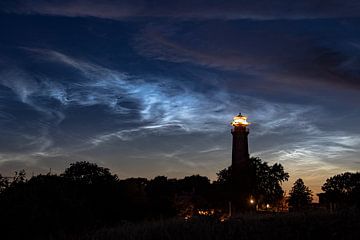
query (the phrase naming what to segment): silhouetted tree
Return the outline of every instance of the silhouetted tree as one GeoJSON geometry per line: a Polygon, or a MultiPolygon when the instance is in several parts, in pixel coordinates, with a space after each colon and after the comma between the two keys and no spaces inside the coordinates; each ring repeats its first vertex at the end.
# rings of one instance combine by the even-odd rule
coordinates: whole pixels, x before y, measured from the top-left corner
{"type": "Polygon", "coordinates": [[[175,216],[177,212],[175,204],[176,180],[167,179],[167,177],[163,176],[158,176],[153,179],[149,181],[146,187],[146,191],[151,209],[151,215],[155,217],[168,217],[175,216]]]}
{"type": "Polygon", "coordinates": [[[250,169],[253,171],[255,184],[254,183],[255,188],[254,189],[253,194],[258,204],[274,204],[278,202],[283,196],[284,192],[281,186],[283,182],[288,180],[289,174],[285,172],[283,167],[280,163],[276,163],[270,167],[267,162],[263,162],[260,158],[256,157],[252,157],[250,160],[250,169]]]}
{"type": "MultiPolygon", "coordinates": [[[[63,201],[67,198],[64,195],[64,185],[61,178],[57,176],[41,175],[34,177],[27,181],[19,177],[19,173],[17,173],[12,184],[1,193],[0,200],[0,211],[2,216],[1,220],[1,224],[4,228],[2,231],[2,237],[11,235],[14,239],[22,237],[36,236],[40,233],[45,235],[54,230],[61,231],[65,231],[68,225],[64,223],[64,219],[68,211],[69,207],[65,206],[63,201]]],[[[68,224],[74,217],[67,220],[68,224]]],[[[71,200],[66,203],[72,202],[71,200]]]]}
{"type": "Polygon", "coordinates": [[[141,220],[145,218],[150,216],[150,208],[146,191],[147,186],[149,181],[145,178],[129,178],[124,180],[120,180],[120,188],[122,195],[121,201],[117,204],[121,204],[121,213],[126,219],[133,220],[141,220]]]}
{"type": "Polygon", "coordinates": [[[65,233],[80,232],[93,228],[95,226],[99,227],[115,223],[123,219],[130,219],[132,205],[123,204],[128,202],[129,197],[119,183],[116,175],[112,175],[108,169],[100,167],[95,164],[86,162],[78,162],[73,164],[68,168],[60,176],[51,174],[34,176],[28,180],[26,180],[24,171],[17,172],[11,184],[0,193],[0,210],[2,217],[0,224],[7,230],[2,231],[2,237],[8,234],[14,235],[13,238],[26,238],[30,236],[38,239],[59,232],[65,233]]]}
{"type": "Polygon", "coordinates": [[[111,174],[109,169],[107,168],[100,167],[93,163],[90,163],[85,161],[81,161],[79,162],[71,163],[69,168],[65,169],[65,172],[60,175],[71,180],[87,184],[89,184],[101,182],[116,182],[118,179],[116,175],[111,174]]]}
{"type": "Polygon", "coordinates": [[[0,193],[6,189],[9,185],[10,184],[7,178],[3,177],[0,173],[0,193]]]}
{"type": "Polygon", "coordinates": [[[13,177],[13,181],[10,183],[13,185],[20,184],[26,182],[26,172],[25,170],[21,170],[19,171],[15,171],[15,176],[13,177]]]}
{"type": "Polygon", "coordinates": [[[228,211],[229,203],[233,197],[233,188],[231,175],[232,171],[231,165],[230,167],[221,170],[217,173],[217,180],[212,184],[213,194],[211,200],[213,205],[217,208],[221,209],[225,212],[226,211],[228,211]]]}
{"type": "MultiPolygon", "coordinates": [[[[283,167],[281,164],[277,163],[273,165],[269,165],[267,162],[263,162],[260,158],[256,157],[250,157],[250,169],[251,173],[248,175],[251,177],[252,185],[251,195],[255,198],[258,204],[267,204],[265,203],[273,204],[277,203],[283,196],[284,192],[282,189],[281,184],[289,179],[289,174],[285,172],[283,167]]],[[[229,191],[233,191],[233,190],[230,184],[231,180],[231,166],[225,169],[224,169],[217,173],[218,179],[216,183],[221,185],[225,195],[229,196],[229,191]]]]}
{"type": "Polygon", "coordinates": [[[181,190],[189,192],[191,191],[194,192],[201,192],[205,191],[209,188],[210,184],[210,180],[206,177],[198,175],[193,175],[191,176],[187,176],[183,179],[179,180],[179,184],[181,185],[181,190]]]}
{"type": "Polygon", "coordinates": [[[210,208],[211,202],[210,204],[211,198],[211,191],[210,193],[211,187],[210,180],[206,177],[198,175],[194,175],[190,176],[187,176],[183,179],[178,180],[177,187],[177,194],[181,194],[183,193],[187,194],[190,198],[190,203],[194,208],[195,209],[203,209],[210,208]]]}
{"type": "Polygon", "coordinates": [[[294,210],[302,210],[307,208],[311,206],[312,200],[312,193],[310,189],[306,186],[301,178],[300,178],[295,181],[295,182],[289,194],[290,195],[288,201],[290,207],[294,210]]]}
{"type": "Polygon", "coordinates": [[[217,183],[222,184],[226,184],[230,182],[231,176],[231,166],[229,167],[221,170],[217,173],[217,183]]]}
{"type": "MultiPolygon", "coordinates": [[[[149,219],[171,217],[175,216],[181,212],[187,215],[191,209],[190,214],[199,209],[206,209],[218,207],[220,202],[224,203],[223,195],[227,190],[226,186],[229,178],[228,169],[222,171],[218,182],[211,184],[207,177],[196,175],[186,177],[182,179],[169,179],[163,176],[158,176],[151,180],[143,178],[132,178],[120,180],[106,168],[87,162],[77,162],[72,164],[60,175],[53,174],[39,175],[26,179],[25,171],[16,172],[12,184],[0,175],[0,224],[2,228],[1,237],[5,239],[8,237],[12,239],[25,239],[29,236],[38,239],[56,238],[56,234],[69,234],[86,232],[92,229],[104,227],[118,223],[122,221],[139,221],[149,219]]],[[[266,171],[259,171],[255,169],[265,169],[266,163],[258,165],[262,161],[254,158],[254,173],[268,174],[256,179],[260,183],[265,179],[279,179],[278,183],[285,176],[282,168],[269,167],[266,171]]]]}
{"type": "Polygon", "coordinates": [[[360,207],[360,172],[352,173],[346,172],[341,174],[336,175],[326,180],[326,181],[322,187],[322,189],[325,193],[326,199],[332,203],[336,203],[338,207],[355,205],[360,207]]]}

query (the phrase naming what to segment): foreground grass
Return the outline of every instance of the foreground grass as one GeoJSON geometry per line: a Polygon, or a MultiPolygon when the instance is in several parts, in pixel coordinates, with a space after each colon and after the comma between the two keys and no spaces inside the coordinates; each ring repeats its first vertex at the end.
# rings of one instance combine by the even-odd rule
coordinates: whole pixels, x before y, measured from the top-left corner
{"type": "Polygon", "coordinates": [[[116,227],[103,229],[88,234],[84,236],[73,238],[83,240],[87,239],[96,240],[152,240],[175,240],[196,239],[203,240],[254,239],[289,239],[293,240],[316,239],[359,239],[360,233],[360,217],[358,212],[348,211],[334,214],[328,213],[298,213],[263,215],[256,214],[250,215],[244,215],[237,219],[225,222],[220,222],[216,220],[207,218],[200,218],[187,221],[177,219],[149,222],[145,222],[140,224],[128,223],[124,223],[116,227]]]}

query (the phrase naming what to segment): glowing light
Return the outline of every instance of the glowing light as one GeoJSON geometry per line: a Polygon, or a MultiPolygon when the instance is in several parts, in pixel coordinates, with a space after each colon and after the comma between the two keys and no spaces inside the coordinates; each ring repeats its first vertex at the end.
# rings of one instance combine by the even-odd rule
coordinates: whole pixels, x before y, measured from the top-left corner
{"type": "Polygon", "coordinates": [[[210,216],[214,215],[215,211],[214,209],[209,209],[211,210],[198,210],[198,214],[204,216],[210,216]]]}
{"type": "Polygon", "coordinates": [[[247,122],[247,117],[242,115],[241,116],[241,112],[240,114],[234,117],[232,123],[231,121],[231,125],[236,127],[239,126],[247,126],[251,123],[247,122]]]}
{"type": "Polygon", "coordinates": [[[254,204],[254,200],[252,199],[250,199],[250,203],[253,204],[254,204]]]}
{"type": "Polygon", "coordinates": [[[266,204],[266,208],[270,208],[270,205],[268,204],[266,204]]]}

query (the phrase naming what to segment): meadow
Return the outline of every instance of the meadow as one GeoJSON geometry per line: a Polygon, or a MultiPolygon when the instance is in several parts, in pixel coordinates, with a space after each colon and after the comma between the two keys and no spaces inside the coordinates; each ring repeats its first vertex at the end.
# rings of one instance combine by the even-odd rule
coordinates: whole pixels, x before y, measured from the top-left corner
{"type": "Polygon", "coordinates": [[[258,239],[289,239],[293,240],[320,239],[359,239],[360,233],[360,216],[358,210],[348,210],[334,213],[324,211],[296,213],[268,214],[260,214],[256,213],[243,215],[238,218],[223,222],[210,218],[194,218],[189,220],[177,219],[160,220],[137,223],[124,222],[116,226],[93,231],[77,236],[67,237],[67,239],[78,240],[138,240],[183,240],[188,239],[211,240],[222,240],[239,239],[243,240],[258,239]]]}

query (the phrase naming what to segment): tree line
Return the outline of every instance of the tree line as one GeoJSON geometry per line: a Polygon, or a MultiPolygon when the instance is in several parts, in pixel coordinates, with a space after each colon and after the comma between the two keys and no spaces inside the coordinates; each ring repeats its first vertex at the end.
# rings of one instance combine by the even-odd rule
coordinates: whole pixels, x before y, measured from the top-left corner
{"type": "MultiPolygon", "coordinates": [[[[2,236],[17,237],[38,236],[39,240],[43,236],[78,233],[116,224],[122,221],[142,221],[179,216],[186,217],[196,214],[210,214],[219,216],[228,212],[228,203],[232,193],[236,190],[231,183],[231,167],[222,170],[217,173],[218,179],[211,183],[207,177],[198,175],[188,176],[181,179],[170,179],[164,176],[158,176],[152,179],[136,178],[120,179],[107,168],[101,167],[93,163],[83,161],[73,163],[60,174],[49,174],[33,176],[27,180],[25,171],[16,172],[12,181],[0,175],[0,223],[2,236]]],[[[284,192],[281,186],[283,182],[288,180],[289,176],[281,164],[270,165],[259,158],[251,157],[250,161],[253,185],[252,190],[253,203],[258,206],[275,208],[284,202],[284,192]]],[[[330,201],[342,202],[339,206],[359,206],[360,178],[360,173],[344,173],[328,179],[322,188],[330,201]]],[[[310,205],[312,193],[299,178],[290,192],[289,205],[295,209],[304,209],[310,205]]]]}

